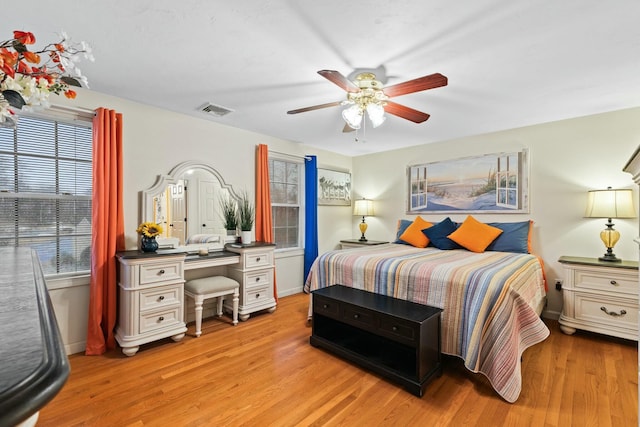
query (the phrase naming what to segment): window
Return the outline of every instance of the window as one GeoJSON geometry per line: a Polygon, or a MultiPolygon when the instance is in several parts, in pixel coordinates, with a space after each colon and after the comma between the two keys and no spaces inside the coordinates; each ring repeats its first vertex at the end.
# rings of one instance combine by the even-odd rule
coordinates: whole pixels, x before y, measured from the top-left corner
{"type": "Polygon", "coordinates": [[[302,164],[298,162],[269,158],[270,187],[272,210],[273,232],[276,249],[297,248],[302,246],[300,241],[301,237],[302,191],[302,164]]]}
{"type": "Polygon", "coordinates": [[[30,247],[36,250],[45,275],[67,274],[88,271],[90,266],[92,170],[92,135],[91,122],[68,122],[42,118],[21,116],[15,129],[0,128],[0,246],[17,246],[30,247]]]}
{"type": "Polygon", "coordinates": [[[519,153],[511,153],[509,154],[500,156],[497,160],[496,171],[496,206],[513,209],[517,209],[519,205],[518,184],[519,158],[519,153]]]}
{"type": "Polygon", "coordinates": [[[410,210],[418,209],[427,207],[427,170],[426,166],[410,167],[410,210]]]}

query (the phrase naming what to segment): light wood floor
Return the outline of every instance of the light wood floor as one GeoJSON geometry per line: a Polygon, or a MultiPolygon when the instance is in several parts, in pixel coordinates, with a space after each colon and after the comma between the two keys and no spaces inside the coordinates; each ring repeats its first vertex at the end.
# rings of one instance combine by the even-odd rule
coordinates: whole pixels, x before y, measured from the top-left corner
{"type": "Polygon", "coordinates": [[[189,325],[189,333],[181,342],[175,343],[169,339],[143,346],[136,356],[129,358],[117,350],[102,356],[70,356],[71,376],[60,394],[41,411],[38,426],[324,426],[614,426],[638,426],[637,343],[580,332],[570,337],[561,333],[556,322],[547,321],[552,334],[547,340],[527,350],[523,356],[523,390],[517,403],[509,404],[497,395],[483,376],[469,373],[457,358],[445,357],[444,375],[431,383],[423,397],[418,398],[378,377],[310,345],[308,340],[311,330],[306,321],[308,296],[300,294],[279,299],[278,309],[272,314],[259,314],[233,328],[225,318],[205,320],[202,337],[193,338],[193,325],[189,325]]]}

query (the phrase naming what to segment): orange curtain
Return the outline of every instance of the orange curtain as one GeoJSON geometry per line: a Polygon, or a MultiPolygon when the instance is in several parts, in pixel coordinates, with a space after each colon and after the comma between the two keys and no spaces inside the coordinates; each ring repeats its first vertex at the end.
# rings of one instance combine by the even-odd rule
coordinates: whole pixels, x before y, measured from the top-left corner
{"type": "Polygon", "coordinates": [[[115,348],[114,328],[116,321],[117,285],[115,252],[124,249],[124,230],[122,197],[123,193],[122,138],[122,114],[99,107],[93,121],[93,179],[92,217],[91,265],[89,313],[86,349],[86,355],[101,355],[108,349],[115,348]]]}
{"type": "MultiPolygon", "coordinates": [[[[268,159],[268,149],[267,145],[261,144],[257,146],[256,169],[256,219],[255,217],[256,228],[255,233],[257,242],[273,242],[272,214],[270,192],[269,168],[268,159]]],[[[275,269],[274,270],[273,284],[274,288],[274,296],[277,302],[277,293],[275,269]]]]}

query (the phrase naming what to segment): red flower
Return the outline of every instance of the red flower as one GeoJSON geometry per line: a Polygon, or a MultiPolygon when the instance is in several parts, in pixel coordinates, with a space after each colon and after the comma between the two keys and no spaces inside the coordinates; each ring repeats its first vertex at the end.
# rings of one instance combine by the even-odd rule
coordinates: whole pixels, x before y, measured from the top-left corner
{"type": "Polygon", "coordinates": [[[3,60],[5,64],[11,67],[15,65],[17,61],[19,56],[17,52],[13,52],[7,49],[8,48],[3,48],[1,49],[0,50],[0,56],[3,60]]]}
{"type": "Polygon", "coordinates": [[[36,64],[40,62],[40,57],[39,55],[35,53],[30,51],[27,51],[23,53],[24,58],[28,61],[28,62],[36,64]]]}
{"type": "Polygon", "coordinates": [[[14,31],[14,38],[19,42],[26,45],[34,44],[35,42],[35,36],[30,32],[26,32],[15,30],[14,31]]]}
{"type": "Polygon", "coordinates": [[[0,66],[0,70],[10,77],[13,78],[15,77],[15,71],[5,60],[0,66]]]}
{"type": "Polygon", "coordinates": [[[60,43],[56,44],[54,44],[55,48],[60,52],[64,52],[65,50],[64,45],[60,43]]]}
{"type": "Polygon", "coordinates": [[[70,89],[64,92],[65,96],[69,99],[75,99],[77,94],[76,93],[76,92],[70,89]]]}
{"type": "Polygon", "coordinates": [[[23,61],[19,61],[18,64],[17,72],[24,74],[30,74],[32,73],[32,69],[31,66],[30,66],[23,61]]]}

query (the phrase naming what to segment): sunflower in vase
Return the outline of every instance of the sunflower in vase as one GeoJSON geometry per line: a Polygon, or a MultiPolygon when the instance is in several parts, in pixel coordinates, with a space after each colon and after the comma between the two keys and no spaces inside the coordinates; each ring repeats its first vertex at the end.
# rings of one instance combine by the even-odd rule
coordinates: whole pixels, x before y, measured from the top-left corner
{"type": "Polygon", "coordinates": [[[158,244],[156,240],[157,236],[163,233],[163,229],[162,226],[154,222],[142,222],[135,231],[141,235],[141,248],[143,252],[155,252],[158,248],[158,244]]]}

